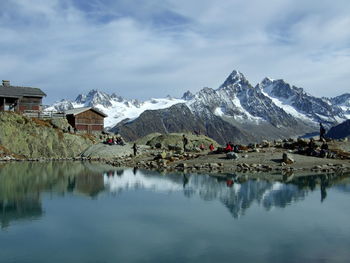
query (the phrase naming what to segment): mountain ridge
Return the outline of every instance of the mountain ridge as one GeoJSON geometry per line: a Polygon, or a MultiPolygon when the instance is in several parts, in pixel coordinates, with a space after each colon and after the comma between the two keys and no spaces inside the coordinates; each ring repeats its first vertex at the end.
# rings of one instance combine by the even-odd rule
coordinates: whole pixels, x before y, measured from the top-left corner
{"type": "MultiPolygon", "coordinates": [[[[124,131],[126,137],[141,136],[139,132],[131,132],[131,129],[140,129],[139,125],[132,125],[132,122],[143,123],[143,127],[148,124],[144,121],[136,119],[146,117],[150,121],[150,114],[154,114],[154,118],[158,119],[159,123],[167,123],[172,119],[177,125],[177,129],[172,132],[181,132],[179,121],[187,121],[178,116],[174,117],[168,114],[180,114],[181,111],[173,109],[165,111],[177,104],[183,104],[179,107],[187,107],[191,113],[190,119],[194,122],[193,126],[181,125],[188,127],[182,131],[192,131],[201,126],[203,130],[207,132],[211,121],[220,126],[219,130],[231,134],[223,126],[235,129],[246,134],[247,138],[253,138],[257,140],[265,138],[274,138],[294,136],[317,130],[318,123],[322,122],[328,128],[350,118],[350,94],[344,94],[331,98],[320,98],[310,95],[301,88],[292,85],[281,79],[275,80],[267,77],[254,86],[249,82],[241,72],[234,70],[216,90],[206,87],[195,93],[187,90],[180,99],[168,97],[167,98],[151,99],[146,101],[128,100],[114,94],[110,95],[97,90],[92,90],[85,95],[81,94],[73,101],[63,100],[50,106],[47,110],[65,110],[72,108],[87,106],[97,107],[108,115],[105,126],[116,132],[124,131]],[[148,109],[152,113],[143,114],[148,109]]],[[[223,142],[228,137],[217,134],[215,139],[223,142]]],[[[145,130],[152,132],[160,131],[156,128],[150,129],[146,126],[145,130]]]]}

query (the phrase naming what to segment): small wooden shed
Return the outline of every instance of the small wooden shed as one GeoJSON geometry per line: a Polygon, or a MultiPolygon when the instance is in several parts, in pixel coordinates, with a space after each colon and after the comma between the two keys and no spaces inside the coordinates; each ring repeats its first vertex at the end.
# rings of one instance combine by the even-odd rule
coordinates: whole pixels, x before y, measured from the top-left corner
{"type": "Polygon", "coordinates": [[[80,108],[77,108],[69,110],[65,112],[68,123],[77,131],[89,133],[94,133],[103,131],[104,127],[104,118],[108,116],[96,108],[90,107],[84,107],[80,108]]]}
{"type": "Polygon", "coordinates": [[[11,86],[9,81],[3,80],[0,86],[0,111],[13,111],[22,113],[26,111],[41,111],[42,99],[46,94],[38,88],[11,86]]]}

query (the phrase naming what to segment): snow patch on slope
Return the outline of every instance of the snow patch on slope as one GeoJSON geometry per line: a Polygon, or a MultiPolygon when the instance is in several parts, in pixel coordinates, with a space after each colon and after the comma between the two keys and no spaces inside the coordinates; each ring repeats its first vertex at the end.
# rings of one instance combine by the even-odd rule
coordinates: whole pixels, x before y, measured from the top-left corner
{"type": "Polygon", "coordinates": [[[113,106],[109,107],[105,107],[99,104],[94,106],[109,116],[105,120],[105,127],[111,127],[115,125],[121,121],[127,118],[131,120],[135,119],[141,115],[144,111],[149,110],[153,110],[164,109],[172,106],[179,103],[183,103],[186,101],[179,99],[169,99],[163,98],[165,99],[153,99],[143,102],[138,105],[136,105],[129,103],[114,101],[111,102],[113,106]]]}
{"type": "Polygon", "coordinates": [[[64,111],[75,108],[86,107],[95,107],[107,115],[104,121],[104,126],[108,128],[112,127],[124,119],[128,119],[132,120],[138,117],[146,110],[156,110],[168,108],[176,104],[186,102],[182,99],[177,99],[169,97],[165,98],[155,98],[142,102],[135,100],[127,100],[115,95],[111,96],[103,92],[92,90],[86,95],[79,95],[75,101],[64,100],[60,101],[45,109],[45,111],[64,111]]]}
{"type": "Polygon", "coordinates": [[[241,101],[235,96],[232,100],[232,102],[242,114],[243,115],[235,115],[234,117],[235,119],[243,122],[245,121],[249,121],[254,122],[257,124],[262,121],[264,121],[262,118],[253,116],[249,112],[245,110],[241,104],[241,101]]]}
{"type": "Polygon", "coordinates": [[[287,113],[291,115],[296,118],[297,118],[310,122],[314,122],[313,120],[304,114],[296,110],[292,105],[292,98],[285,99],[281,98],[277,98],[269,94],[273,93],[272,92],[272,85],[268,86],[262,90],[262,93],[266,96],[270,98],[275,105],[282,109],[287,113]]]}

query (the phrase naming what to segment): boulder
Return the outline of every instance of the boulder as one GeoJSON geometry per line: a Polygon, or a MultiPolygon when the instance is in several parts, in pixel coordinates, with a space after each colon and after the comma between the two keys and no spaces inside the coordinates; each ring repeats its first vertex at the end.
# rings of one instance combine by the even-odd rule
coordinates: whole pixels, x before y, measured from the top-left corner
{"type": "Polygon", "coordinates": [[[178,145],[168,145],[168,150],[173,151],[182,151],[183,149],[184,148],[178,145]]]}
{"type": "Polygon", "coordinates": [[[261,146],[264,148],[270,147],[270,142],[266,140],[264,140],[261,142],[261,146]]]}
{"type": "Polygon", "coordinates": [[[284,154],[283,152],[282,158],[282,162],[286,163],[287,164],[293,164],[295,161],[294,160],[289,153],[285,152],[284,154]]]}
{"type": "Polygon", "coordinates": [[[155,148],[160,149],[162,148],[162,144],[160,143],[156,143],[154,146],[155,148]]]}
{"type": "Polygon", "coordinates": [[[237,160],[239,158],[238,154],[237,154],[233,152],[230,152],[226,154],[226,158],[229,159],[237,160]]]}

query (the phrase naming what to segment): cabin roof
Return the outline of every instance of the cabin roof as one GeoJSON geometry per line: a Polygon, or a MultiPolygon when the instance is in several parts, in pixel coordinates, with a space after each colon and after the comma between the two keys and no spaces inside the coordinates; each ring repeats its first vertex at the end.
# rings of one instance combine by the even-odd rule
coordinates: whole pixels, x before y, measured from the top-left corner
{"type": "Polygon", "coordinates": [[[27,87],[13,86],[6,86],[0,85],[0,96],[3,97],[12,97],[16,98],[27,97],[38,97],[42,98],[43,97],[47,95],[43,92],[43,91],[38,88],[27,87]]]}
{"type": "Polygon", "coordinates": [[[65,111],[65,114],[68,115],[73,115],[75,116],[86,111],[91,110],[104,117],[105,117],[109,116],[107,115],[101,111],[95,108],[91,107],[82,107],[80,108],[76,108],[69,110],[65,111]]]}

